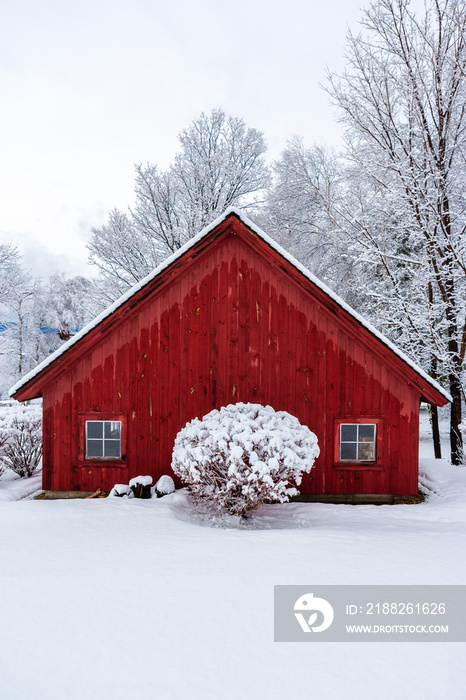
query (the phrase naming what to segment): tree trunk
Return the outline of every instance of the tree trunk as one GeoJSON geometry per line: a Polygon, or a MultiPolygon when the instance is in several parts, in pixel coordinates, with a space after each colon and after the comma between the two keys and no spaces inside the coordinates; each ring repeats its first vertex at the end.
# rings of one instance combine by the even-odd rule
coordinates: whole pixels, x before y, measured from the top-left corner
{"type": "Polygon", "coordinates": [[[449,374],[449,387],[452,398],[450,420],[450,431],[451,461],[453,465],[459,465],[463,463],[463,446],[462,435],[459,428],[462,418],[462,388],[460,379],[462,366],[462,361],[460,357],[457,339],[457,320],[455,314],[454,296],[452,292],[454,285],[452,278],[447,278],[446,288],[450,299],[454,301],[446,307],[446,316],[449,322],[448,331],[448,348],[451,364],[451,368],[449,374]]]}
{"type": "Polygon", "coordinates": [[[461,394],[461,385],[457,376],[451,374],[449,375],[450,385],[450,391],[452,398],[451,408],[450,431],[451,457],[452,464],[457,465],[463,464],[463,449],[462,436],[459,427],[462,419],[461,394]]]}
{"type": "Polygon", "coordinates": [[[438,409],[436,405],[430,404],[429,409],[429,413],[432,430],[432,434],[434,450],[434,455],[435,459],[441,459],[441,447],[439,427],[438,416],[438,409]]]}
{"type": "Polygon", "coordinates": [[[18,376],[21,377],[23,370],[23,318],[20,312],[18,315],[18,376]]]}
{"type": "MultiPolygon", "coordinates": [[[[433,404],[430,404],[429,409],[429,413],[431,425],[435,459],[441,459],[441,447],[438,417],[438,407],[433,404]]],[[[435,381],[438,378],[437,369],[438,362],[436,357],[432,354],[431,359],[431,368],[430,375],[435,381]]],[[[434,301],[432,281],[428,281],[428,295],[429,305],[432,306],[434,301]]]]}

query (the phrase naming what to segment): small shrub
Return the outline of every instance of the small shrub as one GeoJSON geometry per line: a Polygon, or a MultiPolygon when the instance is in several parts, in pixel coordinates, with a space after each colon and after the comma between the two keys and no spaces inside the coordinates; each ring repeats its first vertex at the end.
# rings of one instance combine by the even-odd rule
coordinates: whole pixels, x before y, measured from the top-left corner
{"type": "Polygon", "coordinates": [[[2,475],[6,468],[2,458],[9,438],[9,433],[4,427],[0,429],[0,476],[2,475]]]}
{"type": "Polygon", "coordinates": [[[42,432],[41,407],[37,405],[15,406],[4,409],[0,417],[0,458],[3,468],[10,468],[21,477],[29,477],[33,475],[39,466],[42,455],[42,432]]]}
{"type": "Polygon", "coordinates": [[[187,424],[176,436],[171,468],[187,484],[195,501],[200,502],[208,501],[218,510],[235,515],[245,516],[264,501],[285,502],[298,493],[292,484],[300,485],[303,472],[309,472],[319,452],[316,436],[305,426],[301,425],[297,419],[284,411],[276,412],[271,406],[238,403],[210,412],[201,420],[195,419],[187,424]]]}

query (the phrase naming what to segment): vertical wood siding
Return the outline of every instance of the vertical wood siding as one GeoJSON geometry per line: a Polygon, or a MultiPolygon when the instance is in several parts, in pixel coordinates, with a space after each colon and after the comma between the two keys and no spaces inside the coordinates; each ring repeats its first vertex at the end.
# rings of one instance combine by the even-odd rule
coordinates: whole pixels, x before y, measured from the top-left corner
{"type": "Polygon", "coordinates": [[[55,490],[109,488],[116,482],[126,482],[137,474],[159,475],[170,472],[171,454],[176,434],[187,421],[228,403],[255,402],[290,412],[317,434],[322,453],[310,477],[304,478],[301,491],[311,493],[417,493],[417,444],[419,393],[390,366],[390,353],[377,353],[366,344],[363,333],[358,334],[318,298],[280,263],[281,257],[259,242],[252,243],[233,231],[206,248],[166,284],[162,284],[119,320],[117,315],[111,330],[94,343],[44,391],[44,486],[55,490]],[[123,465],[85,465],[78,461],[79,415],[90,411],[127,415],[127,459],[123,465]],[[334,463],[334,418],[383,418],[383,467],[335,468],[334,463]]]}

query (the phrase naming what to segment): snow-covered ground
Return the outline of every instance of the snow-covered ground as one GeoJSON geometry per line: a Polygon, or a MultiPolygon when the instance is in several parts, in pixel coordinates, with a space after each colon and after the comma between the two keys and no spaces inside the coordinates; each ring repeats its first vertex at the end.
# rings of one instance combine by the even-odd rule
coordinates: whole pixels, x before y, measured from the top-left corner
{"type": "Polygon", "coordinates": [[[0,478],[0,501],[17,501],[23,499],[31,499],[42,492],[42,474],[40,473],[28,478],[19,478],[15,473],[8,469],[0,478]]]}
{"type": "MultiPolygon", "coordinates": [[[[431,495],[424,504],[389,506],[355,506],[320,504],[287,504],[261,507],[247,529],[208,526],[195,515],[183,491],[152,500],[118,498],[58,501],[4,500],[0,505],[0,598],[2,606],[0,641],[0,700],[154,700],[261,700],[314,698],[318,700],[464,700],[466,696],[466,645],[457,643],[273,643],[273,584],[466,584],[466,470],[429,458],[430,443],[421,435],[421,480],[431,495]]],[[[0,494],[12,494],[14,481],[0,481],[0,494]]],[[[25,497],[38,487],[36,477],[23,484],[25,497]]]]}

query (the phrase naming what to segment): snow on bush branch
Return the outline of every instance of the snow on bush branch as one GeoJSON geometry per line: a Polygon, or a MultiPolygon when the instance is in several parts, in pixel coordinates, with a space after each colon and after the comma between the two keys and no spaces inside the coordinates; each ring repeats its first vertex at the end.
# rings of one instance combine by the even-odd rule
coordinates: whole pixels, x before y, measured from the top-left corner
{"type": "Polygon", "coordinates": [[[319,451],[316,436],[305,426],[301,425],[297,419],[284,411],[276,412],[271,406],[240,403],[212,411],[201,420],[195,419],[188,423],[176,436],[171,468],[188,486],[196,502],[208,501],[217,509],[235,515],[244,516],[264,501],[287,502],[291,496],[299,494],[291,483],[300,484],[303,472],[310,472],[319,451]]]}
{"type": "Polygon", "coordinates": [[[9,468],[22,477],[28,477],[33,475],[39,466],[42,455],[42,410],[41,405],[16,405],[2,407],[0,411],[0,474],[5,468],[9,468]]]}

